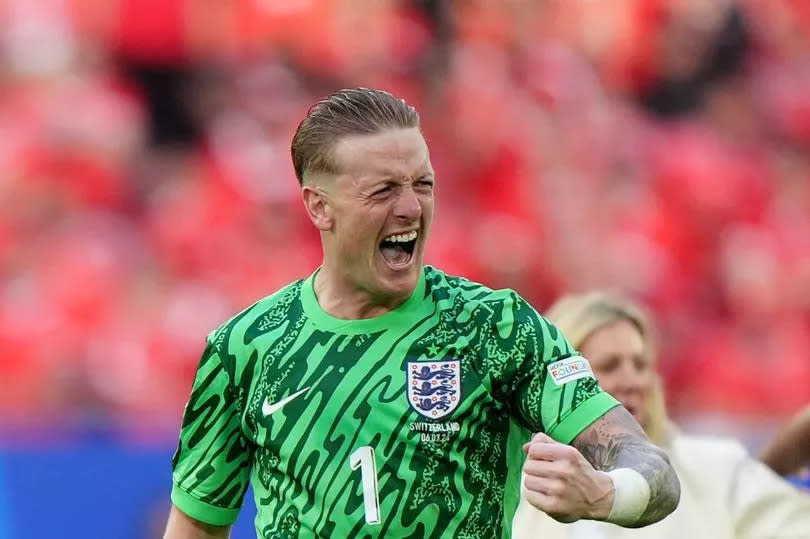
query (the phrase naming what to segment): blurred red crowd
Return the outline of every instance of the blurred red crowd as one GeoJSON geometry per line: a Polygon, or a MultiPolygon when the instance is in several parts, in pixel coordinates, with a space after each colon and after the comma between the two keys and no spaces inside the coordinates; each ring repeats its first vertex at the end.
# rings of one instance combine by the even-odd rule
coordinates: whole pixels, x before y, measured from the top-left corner
{"type": "Polygon", "coordinates": [[[648,302],[659,329],[661,358],[674,414],[710,411],[757,420],[779,420],[810,400],[810,8],[801,0],[748,1],[682,0],[404,2],[391,0],[235,0],[218,2],[149,0],[6,0],[0,7],[0,351],[0,416],[4,422],[36,424],[71,419],[176,425],[206,333],[230,315],[291,280],[308,275],[319,264],[319,241],[301,209],[288,144],[308,105],[337,87],[375,85],[403,96],[420,109],[438,178],[439,211],[427,262],[490,285],[513,287],[542,309],[563,292],[601,287],[617,288],[648,302]],[[663,81],[682,81],[699,71],[733,9],[742,16],[749,41],[741,67],[702,85],[698,103],[683,114],[662,117],[641,103],[663,81]],[[183,98],[199,135],[190,145],[155,144],[149,137],[155,121],[144,91],[126,65],[147,65],[190,70],[183,98]]]}

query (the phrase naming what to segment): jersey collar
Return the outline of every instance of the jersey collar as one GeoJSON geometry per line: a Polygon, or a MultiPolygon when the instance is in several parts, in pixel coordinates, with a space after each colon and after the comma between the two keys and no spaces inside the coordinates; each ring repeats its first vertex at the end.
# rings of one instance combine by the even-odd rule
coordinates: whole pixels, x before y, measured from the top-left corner
{"type": "Polygon", "coordinates": [[[354,320],[337,318],[324,311],[319,304],[314,291],[314,280],[320,268],[316,269],[303,283],[300,294],[303,309],[308,318],[317,326],[322,329],[340,333],[353,334],[373,333],[388,329],[394,324],[409,319],[413,322],[411,315],[422,302],[425,295],[426,281],[425,274],[427,269],[423,266],[420,272],[420,277],[414,290],[407,300],[393,310],[379,316],[371,318],[354,320]]]}

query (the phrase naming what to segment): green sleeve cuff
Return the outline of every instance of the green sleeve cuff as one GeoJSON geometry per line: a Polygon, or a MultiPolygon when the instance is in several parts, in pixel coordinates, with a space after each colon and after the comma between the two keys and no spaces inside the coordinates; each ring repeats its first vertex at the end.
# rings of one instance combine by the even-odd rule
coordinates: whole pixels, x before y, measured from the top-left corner
{"type": "Polygon", "coordinates": [[[566,416],[554,427],[546,433],[552,438],[558,442],[568,444],[592,423],[608,411],[621,404],[616,399],[606,392],[601,392],[592,396],[578,406],[570,413],[566,416]]]}
{"type": "Polygon", "coordinates": [[[173,484],[171,495],[172,503],[187,515],[206,524],[223,526],[233,524],[237,519],[240,510],[239,508],[233,509],[219,507],[199,500],[179,487],[177,484],[173,484]]]}

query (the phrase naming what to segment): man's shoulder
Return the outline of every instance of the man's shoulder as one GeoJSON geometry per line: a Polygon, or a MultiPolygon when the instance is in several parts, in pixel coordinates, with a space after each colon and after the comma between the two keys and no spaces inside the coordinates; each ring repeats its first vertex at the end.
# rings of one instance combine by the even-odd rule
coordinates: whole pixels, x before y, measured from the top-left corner
{"type": "Polygon", "coordinates": [[[430,286],[430,293],[435,301],[440,302],[444,301],[452,310],[459,310],[471,313],[478,313],[491,323],[500,320],[505,317],[519,321],[538,320],[542,318],[531,304],[513,289],[507,288],[496,289],[460,276],[449,275],[437,268],[426,266],[426,278],[430,286]]]}
{"type": "Polygon", "coordinates": [[[284,321],[290,314],[291,307],[298,298],[305,279],[300,279],[284,286],[271,294],[260,299],[232,316],[208,334],[208,341],[217,346],[223,342],[235,333],[245,334],[258,325],[262,327],[274,325],[284,321]]]}
{"type": "Polygon", "coordinates": [[[425,266],[426,278],[431,287],[431,294],[442,296],[448,295],[462,301],[473,302],[526,302],[513,290],[508,288],[496,289],[461,276],[452,275],[432,266],[425,266]]]}

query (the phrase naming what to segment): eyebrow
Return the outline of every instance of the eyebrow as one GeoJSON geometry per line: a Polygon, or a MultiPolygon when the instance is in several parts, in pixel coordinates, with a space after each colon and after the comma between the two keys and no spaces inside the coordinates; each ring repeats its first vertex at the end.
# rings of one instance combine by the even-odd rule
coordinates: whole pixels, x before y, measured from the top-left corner
{"type": "Polygon", "coordinates": [[[387,183],[400,183],[409,180],[416,181],[429,178],[434,179],[434,173],[432,172],[426,171],[411,177],[390,173],[384,173],[380,175],[379,179],[375,180],[372,185],[379,185],[387,183]]]}

